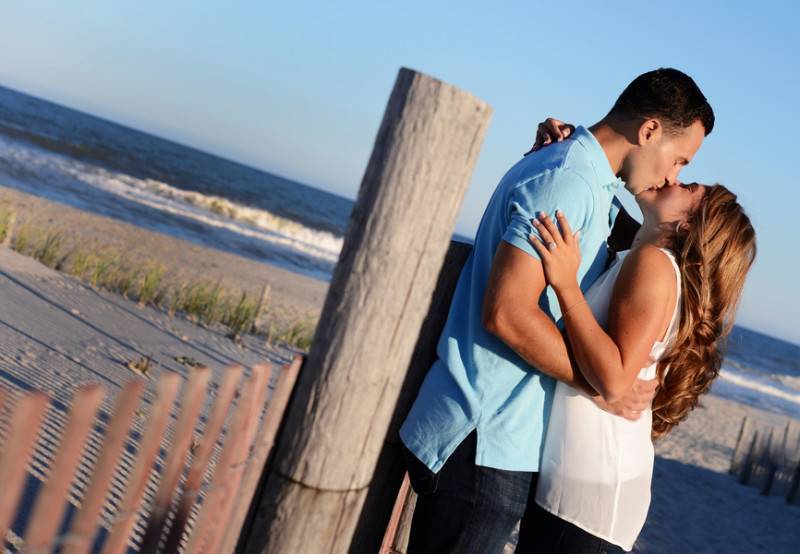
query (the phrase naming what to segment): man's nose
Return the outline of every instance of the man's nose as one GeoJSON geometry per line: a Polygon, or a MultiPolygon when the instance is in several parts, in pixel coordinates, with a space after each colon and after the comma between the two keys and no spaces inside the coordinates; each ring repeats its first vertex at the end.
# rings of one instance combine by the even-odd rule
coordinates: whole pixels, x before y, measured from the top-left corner
{"type": "Polygon", "coordinates": [[[678,186],[681,184],[678,178],[676,177],[666,177],[665,179],[664,186],[678,186]]]}

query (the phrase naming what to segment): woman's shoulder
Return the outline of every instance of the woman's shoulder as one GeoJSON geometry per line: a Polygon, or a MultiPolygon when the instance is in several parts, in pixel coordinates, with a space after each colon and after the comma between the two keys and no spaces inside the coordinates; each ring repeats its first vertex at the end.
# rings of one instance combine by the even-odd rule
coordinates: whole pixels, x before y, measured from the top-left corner
{"type": "Polygon", "coordinates": [[[662,291],[666,292],[676,287],[676,274],[675,263],[670,252],[651,244],[645,244],[628,251],[623,260],[620,277],[641,284],[646,284],[651,292],[662,291]]]}

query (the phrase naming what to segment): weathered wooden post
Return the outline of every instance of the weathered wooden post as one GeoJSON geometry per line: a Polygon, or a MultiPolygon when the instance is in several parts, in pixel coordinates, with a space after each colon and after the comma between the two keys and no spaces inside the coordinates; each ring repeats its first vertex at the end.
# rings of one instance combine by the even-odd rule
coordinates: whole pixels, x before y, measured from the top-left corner
{"type": "MultiPolygon", "coordinates": [[[[472,249],[471,245],[452,240],[442,266],[428,312],[419,334],[384,442],[351,547],[351,553],[374,552],[381,543],[392,513],[405,470],[400,441],[398,432],[418,392],[424,378],[436,358],[436,347],[446,320],[451,301],[462,269],[472,249]]],[[[401,514],[391,541],[387,546],[388,551],[405,553],[410,529],[411,519],[416,502],[416,495],[412,489],[407,488],[401,514]]]]}
{"type": "Polygon", "coordinates": [[[798,491],[800,491],[800,460],[799,460],[791,477],[787,493],[786,498],[787,503],[792,504],[794,503],[798,495],[798,491]]]}
{"type": "Polygon", "coordinates": [[[758,430],[756,430],[752,437],[749,448],[740,469],[739,478],[739,483],[745,485],[749,484],[754,468],[754,464],[756,463],[758,440],[758,430]]]}
{"type": "Polygon", "coordinates": [[[745,448],[746,448],[748,433],[748,425],[749,421],[747,416],[744,416],[739,432],[734,450],[732,454],[731,463],[729,474],[738,475],[740,471],[742,463],[746,454],[745,448]]]}
{"type": "Polygon", "coordinates": [[[339,262],[335,270],[309,357],[299,381],[265,486],[251,534],[244,549],[248,552],[346,552],[350,545],[418,335],[454,228],[454,224],[492,113],[488,104],[448,84],[404,68],[399,71],[361,186],[339,262]]]}

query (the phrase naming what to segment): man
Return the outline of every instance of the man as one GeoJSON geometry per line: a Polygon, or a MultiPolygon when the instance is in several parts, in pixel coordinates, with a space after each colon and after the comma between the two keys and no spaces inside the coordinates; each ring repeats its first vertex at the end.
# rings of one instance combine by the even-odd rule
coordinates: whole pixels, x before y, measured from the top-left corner
{"type": "MultiPolygon", "coordinates": [[[[498,185],[481,220],[471,254],[462,270],[437,350],[438,359],[430,369],[399,435],[409,452],[409,474],[419,495],[412,525],[409,552],[500,552],[517,522],[524,516],[529,495],[534,489],[556,379],[594,393],[570,361],[568,348],[557,324],[562,314],[554,294],[547,289],[540,259],[527,238],[534,231],[530,221],[540,212],[564,211],[573,229],[580,230],[581,266],[579,272],[582,289],[587,289],[603,272],[609,257],[606,242],[620,206],[614,195],[624,180],[626,189],[634,195],[645,190],[675,184],[681,167],[687,165],[714,124],[713,111],[692,78],[674,69],[660,69],[640,75],[625,89],[607,116],[588,129],[578,126],[568,139],[528,155],[511,168],[498,185]]],[[[612,406],[596,400],[607,411],[633,419],[651,402],[656,385],[639,381],[624,399],[612,406]]]]}

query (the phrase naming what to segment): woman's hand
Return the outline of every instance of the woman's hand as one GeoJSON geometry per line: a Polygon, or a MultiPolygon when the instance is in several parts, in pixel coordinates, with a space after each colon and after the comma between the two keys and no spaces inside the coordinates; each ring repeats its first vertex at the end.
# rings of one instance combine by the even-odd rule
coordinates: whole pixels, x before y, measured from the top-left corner
{"type": "Polygon", "coordinates": [[[547,281],[557,292],[571,286],[578,286],[577,275],[581,260],[579,245],[579,232],[573,233],[563,212],[557,210],[558,227],[546,213],[541,213],[538,219],[530,220],[542,239],[533,234],[529,235],[529,240],[541,257],[544,270],[547,281]]]}
{"type": "Polygon", "coordinates": [[[525,155],[535,151],[554,142],[559,142],[569,137],[575,129],[574,125],[552,118],[547,118],[545,121],[538,124],[535,141],[533,147],[525,155]]]}

